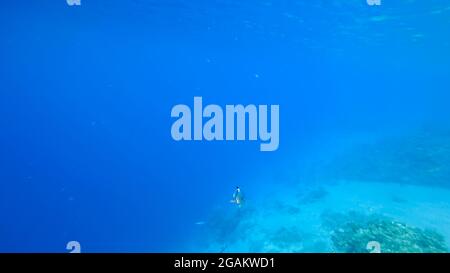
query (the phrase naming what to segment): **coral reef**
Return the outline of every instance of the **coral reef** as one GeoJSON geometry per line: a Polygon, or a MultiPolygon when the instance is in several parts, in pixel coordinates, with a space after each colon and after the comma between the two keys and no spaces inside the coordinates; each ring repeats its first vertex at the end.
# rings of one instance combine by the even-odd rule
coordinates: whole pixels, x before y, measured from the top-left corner
{"type": "Polygon", "coordinates": [[[342,214],[334,213],[324,213],[323,218],[325,227],[331,230],[330,235],[332,241],[336,252],[355,253],[367,253],[367,243],[371,241],[376,241],[380,243],[381,247],[381,252],[388,253],[433,253],[448,252],[443,236],[431,230],[424,230],[401,223],[382,216],[377,215],[367,216],[355,213],[342,214]]]}

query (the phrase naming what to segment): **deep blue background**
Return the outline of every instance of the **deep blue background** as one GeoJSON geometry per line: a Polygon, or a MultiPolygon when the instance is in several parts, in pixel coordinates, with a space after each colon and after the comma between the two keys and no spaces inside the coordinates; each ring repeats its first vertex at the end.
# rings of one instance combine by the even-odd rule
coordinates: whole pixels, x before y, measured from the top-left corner
{"type": "Polygon", "coordinates": [[[83,0],[80,7],[70,7],[63,1],[43,1],[10,1],[2,3],[0,9],[0,251],[39,251],[66,252],[65,245],[70,240],[80,241],[83,251],[184,251],[195,222],[202,220],[214,204],[226,202],[237,184],[254,194],[270,184],[278,183],[293,172],[290,164],[304,160],[323,136],[359,133],[378,134],[395,130],[411,130],[424,126],[448,128],[450,72],[449,46],[450,32],[448,1],[383,1],[382,7],[370,7],[363,1],[260,1],[208,0],[186,1],[95,1],[83,0]],[[259,143],[175,142],[170,137],[170,110],[175,103],[192,104],[193,96],[203,96],[204,104],[280,104],[280,149],[271,153],[259,153],[259,143]],[[264,182],[254,177],[268,177],[264,182]]]}

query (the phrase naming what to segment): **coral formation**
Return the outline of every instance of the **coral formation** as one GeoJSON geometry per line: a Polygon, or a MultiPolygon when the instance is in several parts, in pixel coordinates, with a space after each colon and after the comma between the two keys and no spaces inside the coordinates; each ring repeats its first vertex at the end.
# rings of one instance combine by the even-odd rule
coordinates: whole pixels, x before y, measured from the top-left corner
{"type": "Polygon", "coordinates": [[[325,213],[323,217],[324,219],[324,226],[331,229],[330,236],[336,252],[355,253],[367,253],[367,243],[371,241],[379,242],[381,246],[381,252],[390,253],[433,253],[448,252],[443,236],[434,231],[421,229],[398,222],[385,217],[376,215],[366,216],[354,213],[345,214],[329,213],[325,213]]]}

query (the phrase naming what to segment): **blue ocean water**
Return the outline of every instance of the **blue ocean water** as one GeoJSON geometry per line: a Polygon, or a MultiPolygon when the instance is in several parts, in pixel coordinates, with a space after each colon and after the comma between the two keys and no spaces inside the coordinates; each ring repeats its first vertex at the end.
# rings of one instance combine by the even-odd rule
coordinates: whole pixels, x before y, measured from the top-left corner
{"type": "Polygon", "coordinates": [[[228,202],[236,186],[241,186],[249,203],[269,194],[341,179],[378,180],[426,186],[450,187],[450,172],[441,166],[448,165],[450,118],[448,103],[450,99],[450,4],[444,0],[414,1],[382,1],[381,6],[369,6],[365,0],[244,0],[167,0],[99,1],[81,0],[80,6],[70,6],[64,0],[8,1],[0,5],[0,252],[66,252],[67,241],[79,241],[84,252],[164,252],[209,251],[198,229],[210,223],[211,214],[233,213],[238,209],[228,202]],[[260,152],[257,142],[176,142],[171,137],[171,108],[178,103],[192,105],[194,96],[202,96],[205,104],[280,104],[280,146],[276,152],[260,152]],[[371,152],[372,166],[359,166],[371,160],[358,160],[358,167],[347,156],[349,167],[334,167],[340,172],[331,172],[334,154],[351,151],[360,143],[376,145],[361,149],[371,152]],[[390,139],[392,148],[418,137],[423,137],[389,158],[381,149],[385,144],[372,144],[381,139],[390,139]],[[444,152],[426,151],[427,160],[417,160],[405,167],[402,163],[418,151],[419,146],[424,149],[445,148],[444,152]],[[426,165],[429,172],[395,181],[399,175],[385,172],[399,169],[403,173],[412,173],[426,165]],[[392,162],[389,167],[376,165],[387,161],[392,162]],[[215,212],[217,206],[226,208],[215,212]]]}

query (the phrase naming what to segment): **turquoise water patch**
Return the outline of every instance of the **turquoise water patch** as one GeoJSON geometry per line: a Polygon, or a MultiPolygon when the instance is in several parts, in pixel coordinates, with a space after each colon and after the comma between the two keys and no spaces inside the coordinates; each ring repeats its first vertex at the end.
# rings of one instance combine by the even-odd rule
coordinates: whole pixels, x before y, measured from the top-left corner
{"type": "Polygon", "coordinates": [[[381,183],[354,181],[342,181],[307,189],[280,187],[269,196],[261,200],[250,200],[241,208],[225,206],[213,212],[210,220],[206,221],[206,228],[197,241],[207,242],[204,246],[196,245],[192,251],[211,252],[280,252],[284,253],[301,252],[356,252],[369,253],[367,246],[370,242],[378,242],[381,246],[381,252],[421,253],[426,252],[448,252],[450,237],[450,199],[450,190],[441,188],[393,183],[381,183]]]}

